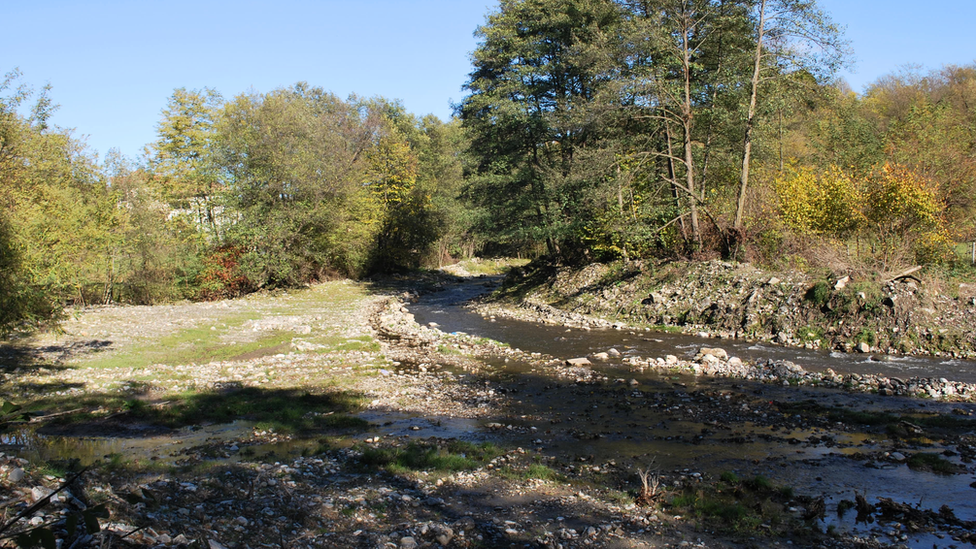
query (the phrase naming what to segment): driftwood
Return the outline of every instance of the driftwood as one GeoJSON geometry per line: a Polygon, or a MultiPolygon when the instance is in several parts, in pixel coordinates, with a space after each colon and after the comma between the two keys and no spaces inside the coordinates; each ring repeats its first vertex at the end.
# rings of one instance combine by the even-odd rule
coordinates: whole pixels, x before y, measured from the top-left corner
{"type": "Polygon", "coordinates": [[[886,283],[891,282],[898,280],[909,278],[916,281],[916,282],[921,283],[921,280],[912,275],[917,272],[923,268],[922,266],[914,266],[890,278],[885,281],[886,283]]]}

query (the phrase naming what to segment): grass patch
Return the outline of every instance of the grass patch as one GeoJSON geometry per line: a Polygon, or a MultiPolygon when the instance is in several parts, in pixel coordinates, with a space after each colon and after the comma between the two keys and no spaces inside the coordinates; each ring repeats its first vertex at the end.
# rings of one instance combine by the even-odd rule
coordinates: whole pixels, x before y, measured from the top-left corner
{"type": "Polygon", "coordinates": [[[712,486],[687,486],[683,491],[672,498],[667,505],[675,511],[692,515],[710,527],[718,528],[729,532],[753,536],[774,534],[774,528],[781,525],[790,529],[785,523],[791,519],[786,507],[792,498],[792,489],[776,486],[765,477],[757,476],[751,479],[741,480],[734,472],[726,472],[721,475],[719,482],[712,486]]]}
{"type": "Polygon", "coordinates": [[[929,471],[937,474],[946,475],[952,475],[960,472],[960,468],[956,465],[937,454],[931,453],[916,453],[907,459],[907,466],[913,470],[922,471],[929,471]]]}
{"type": "Polygon", "coordinates": [[[554,481],[562,481],[566,478],[553,469],[546,465],[537,463],[533,463],[524,468],[520,468],[511,466],[501,469],[497,472],[500,476],[514,480],[531,480],[554,481]]]}
{"type": "Polygon", "coordinates": [[[364,397],[346,391],[314,394],[298,390],[262,390],[255,387],[223,392],[190,393],[180,396],[177,401],[163,408],[140,405],[130,405],[130,415],[135,418],[174,427],[205,423],[226,423],[238,420],[254,421],[282,433],[296,433],[339,430],[366,430],[370,425],[364,420],[347,415],[362,409],[365,401],[364,397]]]}
{"type": "Polygon", "coordinates": [[[169,365],[200,364],[243,357],[252,358],[286,352],[292,340],[297,334],[283,331],[272,331],[253,341],[232,343],[222,337],[230,330],[231,326],[213,330],[209,326],[190,328],[162,337],[151,343],[147,343],[128,350],[102,357],[97,355],[88,361],[95,367],[108,369],[119,368],[143,368],[156,364],[169,365]]]}
{"type": "Polygon", "coordinates": [[[413,471],[432,471],[449,472],[474,469],[486,463],[501,453],[499,449],[490,443],[485,443],[478,445],[462,441],[451,440],[445,446],[426,442],[412,442],[405,447],[373,448],[364,449],[359,459],[360,465],[367,470],[381,469],[393,474],[402,474],[413,471]]]}

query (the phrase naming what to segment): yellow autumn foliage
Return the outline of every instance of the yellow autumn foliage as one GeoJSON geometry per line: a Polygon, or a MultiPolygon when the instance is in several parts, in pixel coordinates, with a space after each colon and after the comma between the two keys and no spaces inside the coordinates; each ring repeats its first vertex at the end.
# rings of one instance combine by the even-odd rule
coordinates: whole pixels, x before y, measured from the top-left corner
{"type": "Polygon", "coordinates": [[[782,220],[797,232],[818,234],[828,236],[843,236],[857,230],[863,225],[864,217],[860,210],[863,200],[862,193],[855,181],[842,170],[834,165],[819,173],[812,168],[801,166],[791,166],[784,175],[774,180],[775,190],[779,199],[782,220]]]}
{"type": "Polygon", "coordinates": [[[875,168],[867,177],[855,178],[840,168],[832,165],[821,171],[805,166],[792,166],[780,177],[774,179],[774,188],[779,202],[781,219],[796,232],[835,238],[844,238],[855,235],[865,236],[875,244],[870,249],[884,262],[908,251],[917,262],[938,262],[949,258],[952,242],[943,220],[944,207],[937,188],[917,173],[904,166],[885,164],[875,168]]]}

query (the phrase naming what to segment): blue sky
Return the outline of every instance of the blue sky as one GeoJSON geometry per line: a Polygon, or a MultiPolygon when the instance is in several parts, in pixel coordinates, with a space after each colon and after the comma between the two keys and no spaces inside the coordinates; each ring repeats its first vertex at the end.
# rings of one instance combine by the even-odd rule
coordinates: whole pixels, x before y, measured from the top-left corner
{"type": "MultiPolygon", "coordinates": [[[[214,88],[228,99],[251,89],[265,92],[303,80],[344,97],[353,94],[400,99],[408,111],[420,115],[432,113],[446,120],[451,114],[450,104],[463,98],[462,86],[470,69],[469,53],[477,46],[473,34],[497,0],[281,0],[277,2],[187,0],[6,1],[3,9],[5,24],[0,39],[0,73],[19,67],[24,74],[22,81],[39,88],[49,82],[53,87],[52,98],[61,105],[52,122],[87,137],[88,146],[103,154],[113,147],[134,158],[153,139],[161,110],[174,88],[214,88]]],[[[967,64],[976,61],[976,44],[971,25],[976,19],[976,0],[954,0],[928,4],[905,0],[820,0],[820,4],[840,25],[845,25],[858,61],[855,72],[841,74],[859,92],[877,78],[910,63],[936,69],[946,63],[967,64]]]]}

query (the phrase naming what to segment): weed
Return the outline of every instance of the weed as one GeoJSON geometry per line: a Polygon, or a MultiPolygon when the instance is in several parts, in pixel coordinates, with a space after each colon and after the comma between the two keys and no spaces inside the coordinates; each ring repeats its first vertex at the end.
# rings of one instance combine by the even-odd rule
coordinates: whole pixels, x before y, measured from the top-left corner
{"type": "Polygon", "coordinates": [[[820,280],[810,287],[804,295],[804,300],[805,300],[819,306],[823,306],[828,303],[833,293],[833,288],[829,280],[820,280]]]}
{"type": "Polygon", "coordinates": [[[800,340],[805,343],[810,343],[824,340],[824,333],[822,328],[818,326],[808,326],[801,328],[797,331],[797,335],[800,340]]]}
{"type": "Polygon", "coordinates": [[[636,498],[636,504],[643,506],[652,505],[660,496],[660,475],[649,468],[646,471],[638,468],[638,475],[641,481],[641,487],[636,498]]]}
{"type": "Polygon", "coordinates": [[[771,481],[767,478],[761,475],[757,475],[757,476],[750,480],[746,481],[746,485],[751,489],[755,491],[761,491],[765,492],[774,490],[774,486],[771,481]]]}
{"type": "Polygon", "coordinates": [[[842,517],[848,511],[855,508],[855,502],[850,500],[844,499],[846,500],[841,500],[838,504],[837,508],[837,512],[838,516],[842,517]]]}
{"type": "Polygon", "coordinates": [[[938,455],[933,453],[916,453],[907,460],[908,467],[914,470],[925,471],[929,471],[943,475],[951,475],[959,472],[959,467],[938,455]]]}
{"type": "Polygon", "coordinates": [[[393,474],[402,474],[412,471],[425,470],[448,471],[457,471],[474,469],[498,455],[494,446],[488,443],[477,445],[461,441],[451,441],[444,447],[425,442],[412,442],[404,448],[366,448],[358,460],[366,469],[375,469],[382,468],[393,474]]]}
{"type": "Polygon", "coordinates": [[[731,471],[726,471],[721,474],[720,479],[728,484],[733,485],[738,484],[740,481],[739,477],[735,473],[731,471]]]}

